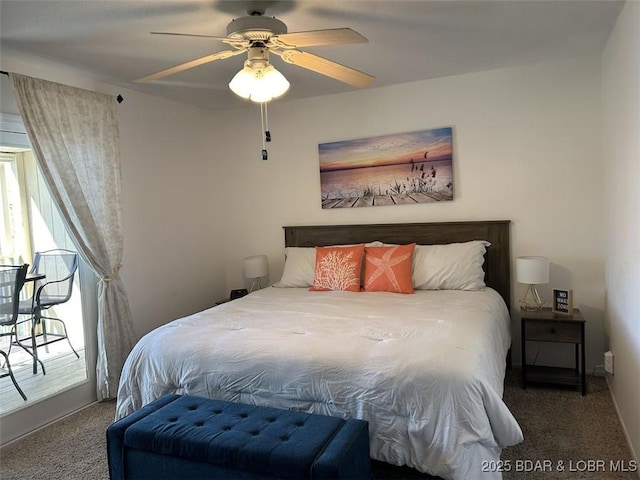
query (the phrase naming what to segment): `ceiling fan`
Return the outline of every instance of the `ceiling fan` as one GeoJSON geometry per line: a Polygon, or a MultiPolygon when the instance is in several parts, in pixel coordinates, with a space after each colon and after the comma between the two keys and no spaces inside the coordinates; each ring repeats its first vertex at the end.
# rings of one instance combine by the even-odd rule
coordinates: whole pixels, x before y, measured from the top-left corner
{"type": "MultiPolygon", "coordinates": [[[[230,88],[238,95],[249,98],[235,89],[233,84],[242,73],[249,74],[253,78],[266,78],[267,74],[271,75],[275,69],[269,64],[269,53],[275,54],[286,62],[360,88],[370,85],[376,77],[300,49],[304,47],[347,44],[369,42],[364,36],[349,28],[342,28],[296,32],[288,33],[286,24],[276,18],[265,16],[265,9],[253,6],[246,11],[248,15],[233,20],[228,24],[226,37],[180,33],[162,32],[150,32],[154,34],[212,38],[228,45],[233,49],[224,50],[177,65],[135,80],[134,83],[145,83],[160,79],[208,63],[229,58],[247,52],[247,58],[243,68],[230,83],[230,88]]],[[[289,84],[276,69],[276,74],[280,76],[280,94],[287,90],[289,84]]],[[[269,101],[262,98],[250,98],[258,102],[269,101]]]]}

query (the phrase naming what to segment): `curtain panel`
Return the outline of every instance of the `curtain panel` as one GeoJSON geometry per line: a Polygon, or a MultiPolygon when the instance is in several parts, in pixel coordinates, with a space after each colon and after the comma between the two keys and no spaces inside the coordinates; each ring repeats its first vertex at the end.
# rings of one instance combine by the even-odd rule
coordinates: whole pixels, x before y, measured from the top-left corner
{"type": "Polygon", "coordinates": [[[134,336],[129,305],[124,286],[119,274],[123,248],[119,138],[115,97],[26,76],[9,73],[19,109],[41,171],[79,252],[100,279],[98,286],[98,326],[97,393],[98,401],[116,397],[120,374],[125,360],[134,343],[134,336]]]}

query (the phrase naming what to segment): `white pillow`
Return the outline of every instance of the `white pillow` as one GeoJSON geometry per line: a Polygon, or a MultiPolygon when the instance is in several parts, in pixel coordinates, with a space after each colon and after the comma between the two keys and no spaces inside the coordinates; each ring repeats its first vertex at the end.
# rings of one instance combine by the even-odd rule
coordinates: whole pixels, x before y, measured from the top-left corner
{"type": "MultiPolygon", "coordinates": [[[[274,284],[273,287],[284,288],[306,288],[313,285],[315,270],[315,247],[285,247],[285,261],[284,270],[280,281],[274,284]]],[[[383,246],[382,242],[377,241],[365,244],[365,246],[383,246]]],[[[339,245],[342,246],[354,246],[352,245],[339,245]]]]}
{"type": "Polygon", "coordinates": [[[298,287],[303,288],[310,287],[313,283],[315,268],[315,247],[285,247],[285,262],[283,274],[279,282],[273,285],[274,287],[287,288],[291,288],[298,287]]]}
{"type": "Polygon", "coordinates": [[[479,290],[485,287],[483,266],[486,247],[491,246],[490,242],[484,241],[472,241],[461,243],[455,243],[440,245],[416,245],[413,262],[413,279],[414,289],[427,290],[479,290]]]}

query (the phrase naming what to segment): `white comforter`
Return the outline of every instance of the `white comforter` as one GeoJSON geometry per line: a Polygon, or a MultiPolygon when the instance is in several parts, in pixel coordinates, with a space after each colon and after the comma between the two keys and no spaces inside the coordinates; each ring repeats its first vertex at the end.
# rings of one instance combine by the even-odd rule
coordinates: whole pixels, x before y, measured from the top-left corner
{"type": "Polygon", "coordinates": [[[125,362],[118,393],[117,418],[123,417],[166,393],[178,393],[293,409],[341,417],[354,417],[369,421],[371,457],[393,464],[404,465],[448,479],[501,478],[487,462],[498,460],[502,448],[523,441],[521,430],[502,399],[506,352],[510,344],[509,315],[503,300],[493,289],[471,292],[449,291],[418,291],[413,295],[386,293],[310,292],[305,289],[266,288],[245,297],[172,322],[153,331],[140,340],[125,362]]]}

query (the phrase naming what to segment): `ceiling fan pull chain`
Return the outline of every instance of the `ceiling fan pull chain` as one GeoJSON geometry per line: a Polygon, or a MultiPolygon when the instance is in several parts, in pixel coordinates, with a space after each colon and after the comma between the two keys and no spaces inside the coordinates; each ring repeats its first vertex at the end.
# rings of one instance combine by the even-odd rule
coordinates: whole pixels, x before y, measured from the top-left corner
{"type": "Polygon", "coordinates": [[[268,124],[268,107],[267,102],[263,102],[264,109],[265,129],[264,131],[265,135],[265,141],[267,142],[271,142],[271,135],[268,124]]]}
{"type": "Polygon", "coordinates": [[[268,159],[268,153],[266,149],[266,141],[270,141],[270,135],[266,129],[265,131],[266,114],[266,106],[264,102],[260,102],[261,124],[261,133],[265,132],[265,136],[262,140],[262,149],[261,153],[263,161],[268,159]],[[268,134],[268,138],[267,135],[268,134]]]}

